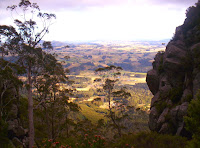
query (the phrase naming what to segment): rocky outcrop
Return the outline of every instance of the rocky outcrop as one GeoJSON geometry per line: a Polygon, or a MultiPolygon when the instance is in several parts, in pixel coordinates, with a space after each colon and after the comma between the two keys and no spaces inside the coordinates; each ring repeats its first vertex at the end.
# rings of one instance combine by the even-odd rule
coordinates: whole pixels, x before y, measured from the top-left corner
{"type": "Polygon", "coordinates": [[[8,133],[8,138],[10,139],[13,146],[14,147],[24,148],[28,146],[28,130],[27,130],[22,127],[20,119],[19,120],[18,115],[19,111],[17,105],[13,104],[12,105],[11,109],[9,113],[10,115],[8,121],[7,119],[8,129],[7,127],[8,133]]]}
{"type": "Polygon", "coordinates": [[[200,88],[200,24],[200,2],[198,2],[195,7],[188,9],[187,16],[186,20],[182,26],[177,27],[176,32],[173,39],[169,42],[164,52],[158,52],[154,59],[155,60],[152,64],[154,68],[148,72],[146,80],[150,90],[154,96],[151,102],[151,107],[149,119],[149,126],[150,130],[159,132],[160,133],[166,133],[179,135],[188,136],[188,134],[184,127],[184,122],[183,117],[187,115],[187,111],[188,105],[193,98],[194,100],[197,93],[200,88]]]}

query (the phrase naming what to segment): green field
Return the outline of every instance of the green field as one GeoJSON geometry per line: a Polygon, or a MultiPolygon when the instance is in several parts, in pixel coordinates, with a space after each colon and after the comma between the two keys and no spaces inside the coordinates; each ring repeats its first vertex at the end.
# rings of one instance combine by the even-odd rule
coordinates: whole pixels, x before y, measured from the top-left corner
{"type": "Polygon", "coordinates": [[[81,112],[84,116],[92,121],[92,123],[96,124],[98,121],[98,120],[102,119],[106,120],[107,118],[104,116],[107,114],[107,110],[106,109],[102,109],[94,105],[90,104],[91,105],[83,104],[79,104],[80,108],[81,108],[81,112]]]}

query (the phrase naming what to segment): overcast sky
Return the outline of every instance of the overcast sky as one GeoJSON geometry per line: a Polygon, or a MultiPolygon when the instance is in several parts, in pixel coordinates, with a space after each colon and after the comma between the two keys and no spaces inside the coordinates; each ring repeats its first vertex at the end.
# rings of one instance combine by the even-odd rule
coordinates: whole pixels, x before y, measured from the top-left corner
{"type": "MultiPolygon", "coordinates": [[[[52,12],[56,14],[57,18],[55,22],[50,29],[50,33],[46,36],[45,40],[70,41],[76,41],[99,40],[158,40],[170,38],[173,36],[176,27],[183,24],[185,17],[185,13],[187,8],[195,4],[199,0],[32,0],[31,2],[38,3],[42,11],[52,12]]],[[[18,4],[19,0],[0,0],[0,24],[11,24],[13,20],[10,14],[5,8],[9,5],[18,4]]]]}

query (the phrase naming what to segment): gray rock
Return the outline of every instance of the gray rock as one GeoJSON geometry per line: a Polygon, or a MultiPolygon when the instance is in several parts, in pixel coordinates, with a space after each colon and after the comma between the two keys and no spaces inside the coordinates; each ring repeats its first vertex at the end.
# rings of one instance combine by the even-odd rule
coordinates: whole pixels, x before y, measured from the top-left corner
{"type": "Polygon", "coordinates": [[[28,148],[29,141],[28,137],[25,136],[22,141],[26,148],[27,146],[28,148]]]}
{"type": "Polygon", "coordinates": [[[17,119],[13,119],[15,120],[10,120],[6,123],[8,123],[8,130],[10,130],[14,129],[19,126],[18,121],[17,119]]]}
{"type": "Polygon", "coordinates": [[[184,127],[184,123],[182,122],[180,122],[177,130],[176,135],[180,136],[182,131],[184,127]]]}
{"type": "Polygon", "coordinates": [[[171,89],[171,86],[169,82],[168,83],[168,79],[167,75],[164,75],[160,78],[159,91],[162,91],[162,93],[167,92],[171,89]]]}
{"type": "Polygon", "coordinates": [[[157,120],[158,125],[160,125],[165,122],[165,117],[168,113],[169,112],[169,108],[165,108],[164,110],[159,117],[158,122],[157,120]]]}
{"type": "Polygon", "coordinates": [[[26,133],[23,127],[21,126],[19,126],[13,130],[14,132],[15,134],[16,132],[16,136],[19,137],[24,136],[26,133]]]}
{"type": "Polygon", "coordinates": [[[182,67],[180,60],[175,58],[166,58],[164,62],[164,67],[165,71],[172,72],[177,73],[175,72],[180,72],[181,69],[181,72],[183,68],[182,67]]]}
{"type": "Polygon", "coordinates": [[[154,103],[158,101],[160,97],[160,93],[158,93],[160,92],[156,93],[154,97],[152,98],[151,102],[151,106],[154,106],[154,103]]]}
{"type": "Polygon", "coordinates": [[[158,115],[157,111],[155,107],[152,107],[150,112],[149,119],[149,126],[150,130],[155,131],[156,131],[158,127],[157,126],[158,115]]]}
{"type": "Polygon", "coordinates": [[[182,104],[184,102],[188,102],[190,100],[188,100],[191,95],[192,97],[192,91],[189,89],[185,89],[183,92],[183,94],[181,100],[182,104]]]}
{"type": "Polygon", "coordinates": [[[170,114],[172,123],[175,125],[177,125],[177,121],[179,121],[177,119],[178,115],[177,117],[178,111],[180,106],[176,106],[176,107],[170,110],[170,114]]]}
{"type": "Polygon", "coordinates": [[[159,81],[157,72],[154,70],[152,70],[147,73],[146,81],[150,89],[150,90],[154,96],[158,91],[159,85],[159,81]]]}
{"type": "Polygon", "coordinates": [[[194,55],[195,54],[194,50],[197,49],[199,49],[200,47],[200,43],[198,43],[196,44],[191,47],[190,48],[191,53],[194,55]]]}
{"type": "Polygon", "coordinates": [[[18,108],[17,105],[13,104],[9,113],[9,118],[16,119],[17,117],[18,112],[18,108]]]}
{"type": "Polygon", "coordinates": [[[185,102],[179,106],[179,109],[177,115],[177,119],[182,122],[183,121],[183,117],[187,115],[187,111],[189,103],[187,102],[185,102]]]}
{"type": "MultiPolygon", "coordinates": [[[[165,57],[168,58],[175,58],[180,59],[185,57],[186,56],[186,52],[185,50],[184,52],[185,48],[182,49],[174,45],[170,45],[172,46],[168,46],[166,49],[166,52],[165,57]]],[[[180,46],[182,46],[181,44],[180,46]]]]}
{"type": "Polygon", "coordinates": [[[198,73],[195,77],[193,81],[193,94],[196,99],[196,95],[198,91],[200,88],[200,73],[198,73]]]}
{"type": "Polygon", "coordinates": [[[170,133],[170,129],[168,123],[164,123],[159,131],[159,133],[166,134],[166,133],[170,133]]]}
{"type": "Polygon", "coordinates": [[[158,69],[160,65],[164,64],[163,63],[163,57],[164,53],[160,52],[158,52],[155,57],[154,60],[156,60],[152,63],[154,64],[152,64],[154,69],[158,69]]]}

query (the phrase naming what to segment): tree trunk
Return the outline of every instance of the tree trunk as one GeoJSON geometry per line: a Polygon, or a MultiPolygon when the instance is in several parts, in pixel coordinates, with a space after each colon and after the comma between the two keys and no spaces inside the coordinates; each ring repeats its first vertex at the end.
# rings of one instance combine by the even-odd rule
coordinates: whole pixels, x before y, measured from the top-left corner
{"type": "Polygon", "coordinates": [[[68,114],[66,112],[66,130],[67,138],[69,138],[69,131],[68,118],[68,114]]]}
{"type": "Polygon", "coordinates": [[[112,110],[111,107],[111,90],[109,87],[108,96],[109,106],[110,116],[113,123],[116,127],[118,131],[119,137],[121,137],[121,129],[117,123],[116,122],[113,116],[112,110]]]}
{"type": "Polygon", "coordinates": [[[34,130],[34,126],[33,111],[33,103],[32,92],[32,88],[31,73],[31,66],[29,66],[28,71],[28,109],[29,125],[29,148],[32,148],[34,145],[34,133],[35,135],[34,130]]]}

